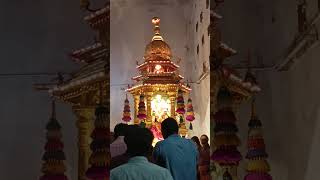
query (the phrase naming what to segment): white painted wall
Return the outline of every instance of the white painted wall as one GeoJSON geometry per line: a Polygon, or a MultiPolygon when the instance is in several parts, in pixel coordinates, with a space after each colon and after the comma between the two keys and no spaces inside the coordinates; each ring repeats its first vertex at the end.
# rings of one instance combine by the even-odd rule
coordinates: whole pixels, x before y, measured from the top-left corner
{"type": "MultiPolygon", "coordinates": [[[[209,67],[210,42],[207,29],[210,23],[210,7],[206,8],[206,0],[200,0],[198,1],[193,1],[192,5],[191,14],[191,18],[189,22],[188,31],[188,47],[189,49],[187,57],[187,71],[192,73],[187,78],[191,81],[197,81],[201,75],[203,71],[203,62],[209,67]],[[200,21],[200,14],[202,11],[203,17],[202,23],[200,21]],[[199,44],[199,54],[197,54],[197,47],[199,44]],[[204,38],[204,44],[202,44],[202,35],[204,38]],[[196,32],[196,25],[198,22],[198,29],[196,32]]],[[[197,135],[195,136],[200,136],[203,134],[210,135],[210,75],[199,84],[191,84],[192,91],[191,95],[191,99],[193,100],[194,109],[196,114],[196,118],[193,123],[194,127],[194,131],[190,133],[190,136],[197,135]]]]}
{"type": "MultiPolygon", "coordinates": [[[[320,159],[318,154],[320,146],[318,142],[319,140],[319,95],[320,85],[318,80],[320,63],[319,61],[320,49],[319,45],[316,47],[306,52],[288,72],[281,72],[271,71],[258,73],[258,79],[263,90],[257,97],[258,99],[257,106],[259,116],[263,124],[266,144],[270,162],[273,179],[280,180],[314,180],[319,179],[318,174],[320,169],[317,163],[320,159]]],[[[245,3],[233,1],[226,1],[220,10],[220,14],[224,17],[220,25],[222,30],[224,40],[232,47],[234,47],[240,53],[231,60],[237,63],[246,58],[246,52],[248,48],[262,55],[265,64],[271,65],[282,60],[286,49],[292,41],[297,31],[297,22],[296,1],[263,1],[259,0],[245,3]],[[276,20],[274,23],[270,22],[273,15],[276,20]]],[[[242,154],[245,154],[246,149],[247,123],[249,119],[249,102],[245,102],[238,112],[240,132],[239,133],[244,143],[241,147],[242,154]]],[[[312,18],[317,11],[317,0],[308,0],[308,17],[312,18]]],[[[245,174],[243,161],[239,169],[240,178],[245,174]]]]}

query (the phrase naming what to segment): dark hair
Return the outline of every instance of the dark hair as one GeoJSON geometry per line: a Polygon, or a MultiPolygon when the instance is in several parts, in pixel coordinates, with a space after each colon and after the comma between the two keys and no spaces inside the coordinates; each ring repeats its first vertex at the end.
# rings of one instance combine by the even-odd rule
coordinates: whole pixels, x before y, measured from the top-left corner
{"type": "Polygon", "coordinates": [[[208,141],[209,140],[208,136],[204,134],[200,136],[200,138],[201,140],[201,137],[205,137],[208,141]]]}
{"type": "Polygon", "coordinates": [[[196,136],[194,136],[190,139],[193,141],[197,144],[198,148],[202,147],[201,146],[199,138],[196,136]]]}
{"type": "Polygon", "coordinates": [[[203,146],[204,145],[208,143],[209,139],[207,135],[203,134],[202,136],[201,134],[200,141],[203,146]],[[202,137],[205,137],[205,139],[204,141],[202,137]]]}
{"type": "Polygon", "coordinates": [[[174,118],[168,117],[170,118],[166,118],[161,124],[161,129],[163,137],[166,138],[171,135],[173,134],[177,134],[179,130],[179,127],[177,122],[174,118]]]}
{"type": "Polygon", "coordinates": [[[149,155],[150,152],[151,154],[152,146],[152,142],[154,138],[153,134],[152,133],[149,129],[135,126],[129,126],[128,130],[124,139],[125,142],[127,146],[127,152],[131,157],[138,156],[145,156],[149,155]]]}
{"type": "Polygon", "coordinates": [[[120,123],[116,125],[114,129],[114,138],[116,138],[120,136],[125,136],[128,125],[123,123],[120,123]]]}

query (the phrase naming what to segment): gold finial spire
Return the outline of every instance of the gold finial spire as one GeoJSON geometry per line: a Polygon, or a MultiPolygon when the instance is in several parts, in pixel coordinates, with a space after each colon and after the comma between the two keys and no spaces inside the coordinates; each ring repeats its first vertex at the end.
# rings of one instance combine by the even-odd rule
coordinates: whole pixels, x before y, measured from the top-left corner
{"type": "Polygon", "coordinates": [[[154,26],[154,37],[153,35],[152,41],[156,40],[160,40],[163,41],[163,39],[161,35],[160,34],[160,18],[156,17],[155,17],[153,18],[152,19],[152,23],[154,26]]]}

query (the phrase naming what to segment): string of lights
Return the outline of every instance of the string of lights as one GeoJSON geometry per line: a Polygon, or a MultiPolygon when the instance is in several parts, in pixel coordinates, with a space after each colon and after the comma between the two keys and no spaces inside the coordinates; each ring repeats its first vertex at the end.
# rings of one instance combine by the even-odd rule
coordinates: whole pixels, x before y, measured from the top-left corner
{"type": "MultiPolygon", "coordinates": [[[[121,84],[110,84],[110,86],[123,86],[132,85],[132,83],[125,83],[121,84]]],[[[198,82],[191,82],[187,81],[189,82],[182,82],[180,83],[191,84],[198,84],[198,82]]]]}
{"type": "MultiPolygon", "coordinates": [[[[31,72],[27,73],[0,73],[0,78],[26,78],[43,77],[54,77],[67,75],[71,75],[71,73],[61,72],[56,73],[44,72],[31,72]]],[[[118,87],[132,85],[132,83],[121,83],[117,84],[110,84],[110,87],[118,87]]],[[[186,81],[181,83],[190,84],[198,84],[197,82],[193,81],[186,81]]]]}
{"type": "Polygon", "coordinates": [[[70,73],[58,72],[60,73],[49,73],[39,72],[41,73],[37,72],[33,72],[29,73],[0,73],[0,77],[12,78],[17,77],[25,77],[25,78],[37,76],[50,76],[65,75],[70,75],[70,73]]]}

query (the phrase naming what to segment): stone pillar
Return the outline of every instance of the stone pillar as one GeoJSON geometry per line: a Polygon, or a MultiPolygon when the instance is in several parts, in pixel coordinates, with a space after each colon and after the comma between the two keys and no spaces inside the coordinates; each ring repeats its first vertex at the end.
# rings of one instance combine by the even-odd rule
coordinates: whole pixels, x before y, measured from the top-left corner
{"type": "Polygon", "coordinates": [[[134,95],[134,124],[139,124],[139,119],[137,118],[138,112],[139,101],[140,99],[139,95],[134,95]]]}
{"type": "Polygon", "coordinates": [[[170,99],[170,106],[171,104],[170,111],[170,116],[175,118],[175,109],[176,105],[175,107],[176,103],[175,105],[176,101],[176,97],[175,96],[171,96],[170,99]]]}
{"type": "Polygon", "coordinates": [[[89,158],[91,153],[90,148],[90,144],[91,140],[90,135],[92,131],[93,127],[93,123],[94,111],[93,109],[88,109],[74,108],[73,110],[76,116],[77,116],[77,120],[76,125],[78,129],[78,180],[87,180],[85,173],[88,168],[88,166],[89,158]]]}
{"type": "Polygon", "coordinates": [[[152,118],[151,103],[152,97],[148,94],[146,97],[147,101],[146,105],[147,115],[146,125],[147,127],[151,127],[152,123],[152,118]]]}

